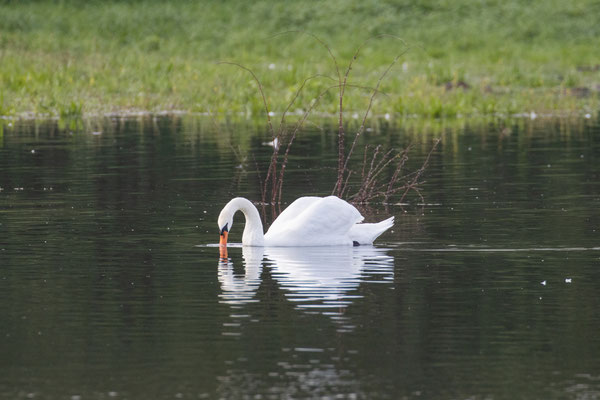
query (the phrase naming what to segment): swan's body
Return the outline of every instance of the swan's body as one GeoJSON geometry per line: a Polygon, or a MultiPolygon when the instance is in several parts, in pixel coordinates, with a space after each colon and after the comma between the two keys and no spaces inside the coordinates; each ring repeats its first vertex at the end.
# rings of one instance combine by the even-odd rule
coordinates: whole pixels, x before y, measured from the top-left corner
{"type": "Polygon", "coordinates": [[[393,225],[393,217],[374,224],[364,224],[360,223],[364,218],[354,206],[334,196],[327,197],[303,197],[299,198],[286,208],[272,224],[267,233],[263,235],[263,228],[258,211],[254,205],[248,200],[240,197],[232,199],[222,210],[218,219],[218,223],[221,234],[221,244],[226,244],[228,233],[233,223],[233,215],[239,210],[245,215],[246,223],[241,243],[245,246],[284,246],[288,247],[305,246],[351,246],[355,244],[372,244],[375,239],[393,225]]]}

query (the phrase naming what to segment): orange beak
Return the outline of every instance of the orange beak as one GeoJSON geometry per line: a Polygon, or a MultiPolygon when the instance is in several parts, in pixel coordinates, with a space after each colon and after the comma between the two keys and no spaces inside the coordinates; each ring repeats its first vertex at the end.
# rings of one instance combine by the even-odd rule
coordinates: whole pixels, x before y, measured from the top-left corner
{"type": "Polygon", "coordinates": [[[226,247],[227,244],[228,232],[229,231],[225,231],[221,233],[220,238],[220,246],[222,246],[226,247]]]}
{"type": "Polygon", "coordinates": [[[220,236],[220,243],[219,247],[220,251],[220,257],[222,260],[226,260],[228,258],[227,245],[228,232],[224,231],[220,236]]]}

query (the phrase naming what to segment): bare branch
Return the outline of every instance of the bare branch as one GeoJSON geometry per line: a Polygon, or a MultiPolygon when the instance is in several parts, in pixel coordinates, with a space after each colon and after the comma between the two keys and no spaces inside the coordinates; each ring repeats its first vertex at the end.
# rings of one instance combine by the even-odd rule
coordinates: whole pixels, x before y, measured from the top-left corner
{"type": "Polygon", "coordinates": [[[257,84],[260,93],[262,98],[269,129],[273,139],[275,138],[275,133],[271,121],[269,113],[269,108],[264,91],[262,85],[260,81],[254,72],[249,68],[241,64],[233,62],[223,61],[219,61],[221,62],[217,62],[217,65],[225,64],[226,65],[232,65],[244,70],[250,73],[257,84]]]}
{"type": "MultiPolygon", "coordinates": [[[[410,46],[396,56],[379,77],[374,87],[352,84],[348,82],[351,70],[361,51],[370,40],[383,37],[391,37],[399,40],[406,45],[402,39],[392,35],[380,35],[369,38],[357,48],[342,77],[338,62],[330,47],[322,39],[311,33],[299,30],[278,33],[274,36],[290,33],[300,33],[310,36],[326,49],[334,64],[337,78],[321,74],[316,74],[304,79],[283,111],[277,132],[273,129],[269,107],[261,82],[252,70],[240,64],[232,62],[222,62],[218,63],[233,65],[250,73],[257,84],[266,114],[268,128],[272,138],[278,142],[274,146],[266,176],[263,182],[256,160],[254,161],[262,191],[262,201],[263,207],[271,203],[273,213],[276,214],[276,206],[281,206],[284,177],[289,159],[289,153],[297,135],[307,121],[308,117],[331,89],[337,89],[339,94],[338,141],[338,156],[337,179],[332,193],[341,196],[348,196],[356,204],[365,204],[379,198],[387,203],[392,196],[401,193],[401,203],[409,192],[414,191],[423,202],[420,185],[424,182],[421,180],[432,154],[440,140],[437,139],[421,166],[418,170],[403,175],[409,152],[414,146],[410,145],[399,152],[393,149],[384,151],[381,145],[376,146],[369,157],[369,145],[365,146],[359,184],[356,193],[350,195],[351,178],[359,174],[349,169],[349,164],[359,138],[365,130],[367,119],[374,104],[375,97],[381,93],[388,96],[379,90],[383,81],[400,58],[409,51],[410,46]],[[345,136],[343,120],[343,100],[347,88],[356,88],[370,90],[369,102],[348,152],[344,149],[345,136]],[[300,118],[292,125],[286,125],[286,119],[292,107],[298,100],[309,82],[318,78],[328,79],[337,83],[321,90],[305,108],[300,118]],[[285,152],[280,157],[280,151],[285,143],[285,152]],[[269,200],[266,199],[269,188],[269,200]]],[[[232,147],[235,154],[239,156],[236,150],[232,147]]]]}
{"type": "MultiPolygon", "coordinates": [[[[440,138],[436,139],[425,160],[421,167],[414,175],[413,179],[404,192],[399,201],[402,202],[410,190],[415,190],[414,188],[418,184],[418,180],[425,170],[429,162],[431,156],[433,152],[437,147],[441,140],[440,138]]],[[[422,198],[420,192],[416,189],[416,193],[422,198]]]]}
{"type": "Polygon", "coordinates": [[[380,77],[375,87],[377,91],[372,93],[367,109],[365,113],[360,127],[356,134],[343,166],[343,170],[347,169],[348,162],[351,157],[359,136],[361,135],[364,130],[366,123],[367,118],[372,106],[374,99],[378,92],[380,86],[383,80],[388,73],[391,69],[403,55],[411,49],[409,48],[404,51],[395,57],[395,58],[380,77]]]}

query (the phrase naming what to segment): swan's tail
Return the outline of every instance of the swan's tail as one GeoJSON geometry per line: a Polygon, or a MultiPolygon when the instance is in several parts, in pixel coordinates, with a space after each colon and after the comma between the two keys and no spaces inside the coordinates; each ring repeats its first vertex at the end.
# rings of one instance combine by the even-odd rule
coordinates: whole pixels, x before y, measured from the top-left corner
{"type": "Polygon", "coordinates": [[[355,224],[350,230],[349,234],[351,239],[355,242],[362,245],[367,244],[372,244],[374,240],[387,230],[393,226],[394,222],[394,217],[391,217],[378,223],[367,223],[355,224]]]}

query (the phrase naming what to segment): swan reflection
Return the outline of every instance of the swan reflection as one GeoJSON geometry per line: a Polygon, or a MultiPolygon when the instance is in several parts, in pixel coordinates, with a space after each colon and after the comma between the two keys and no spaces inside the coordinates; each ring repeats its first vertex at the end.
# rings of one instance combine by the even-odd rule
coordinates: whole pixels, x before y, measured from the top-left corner
{"type": "Polygon", "coordinates": [[[219,296],[221,302],[233,305],[240,305],[252,302],[256,302],[254,296],[260,285],[260,276],[262,272],[264,252],[263,247],[244,247],[243,253],[244,263],[244,274],[235,274],[233,263],[227,257],[227,253],[221,253],[221,257],[218,265],[218,280],[221,286],[222,292],[219,296]]]}
{"type": "Polygon", "coordinates": [[[223,257],[219,263],[218,278],[222,289],[221,302],[237,306],[257,301],[256,293],[261,283],[261,274],[264,266],[268,266],[272,277],[284,291],[287,299],[295,303],[297,308],[306,310],[316,308],[323,309],[344,307],[350,304],[353,299],[363,297],[356,294],[356,290],[362,282],[393,282],[393,257],[387,255],[387,250],[370,246],[348,247],[274,247],[268,248],[243,246],[242,253],[244,264],[244,271],[236,274],[231,261],[223,257]]]}

